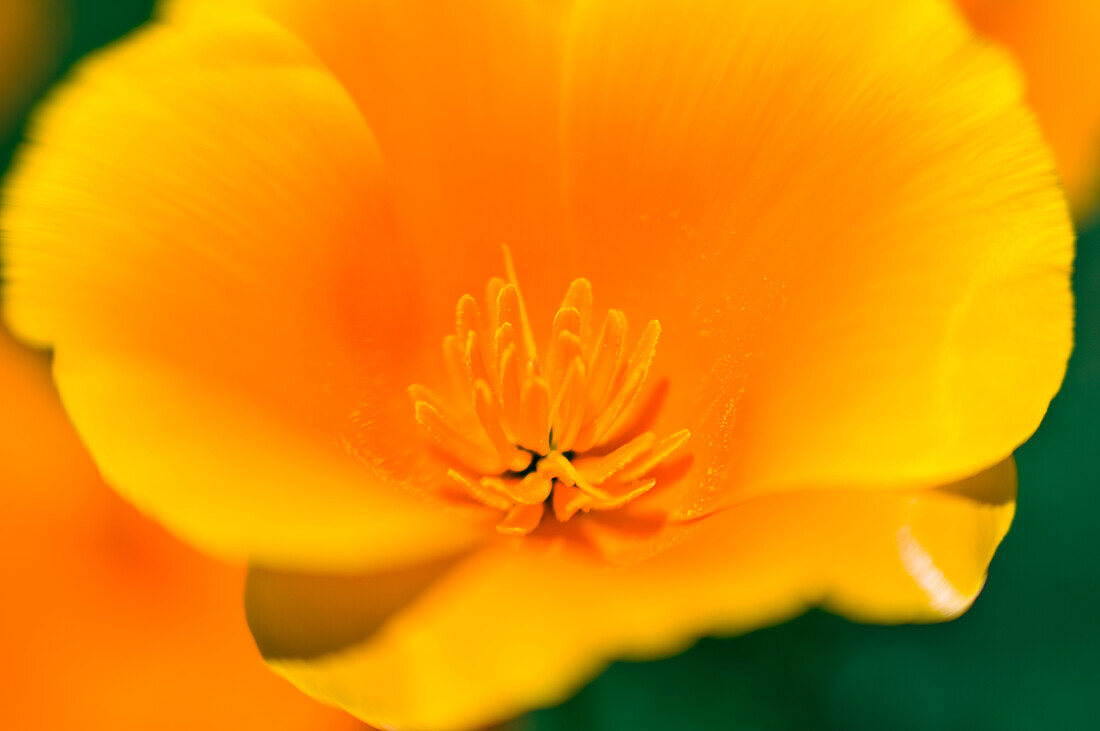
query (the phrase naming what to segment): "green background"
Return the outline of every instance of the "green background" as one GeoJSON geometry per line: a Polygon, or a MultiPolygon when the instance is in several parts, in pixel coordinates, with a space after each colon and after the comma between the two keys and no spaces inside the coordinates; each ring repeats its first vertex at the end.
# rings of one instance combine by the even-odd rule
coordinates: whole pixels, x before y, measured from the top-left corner
{"type": "MultiPolygon", "coordinates": [[[[705,640],[683,655],[654,663],[617,663],[564,705],[532,714],[525,725],[535,731],[566,729],[969,729],[1100,729],[1100,556],[1092,543],[1100,522],[1100,276],[1100,226],[1081,233],[1074,285],[1078,298],[1077,345],[1064,386],[1037,435],[1017,452],[1020,478],[1018,517],[991,566],[989,583],[971,611],[955,622],[940,625],[889,627],[862,626],[819,612],[738,638],[705,640]]],[[[69,49],[63,67],[149,18],[150,0],[73,0],[65,32],[69,49]]],[[[5,165],[18,138],[16,134],[0,147],[0,165],[5,165]]]]}

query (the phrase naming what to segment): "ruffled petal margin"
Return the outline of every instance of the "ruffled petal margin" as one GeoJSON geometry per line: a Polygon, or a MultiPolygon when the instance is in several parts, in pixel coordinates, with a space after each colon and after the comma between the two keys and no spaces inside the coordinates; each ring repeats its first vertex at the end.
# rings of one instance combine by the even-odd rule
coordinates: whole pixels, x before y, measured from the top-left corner
{"type": "Polygon", "coordinates": [[[261,651],[272,666],[306,692],[377,725],[445,731],[477,726],[560,700],[613,658],[650,658],[679,651],[703,634],[732,634],[784,619],[817,604],[857,619],[880,622],[936,621],[955,617],[969,607],[984,584],[988,563],[1011,521],[1015,505],[1016,473],[1011,460],[966,481],[934,489],[911,491],[815,491],[757,498],[702,519],[692,535],[658,556],[625,568],[609,568],[569,544],[505,540],[459,561],[426,563],[415,571],[340,577],[315,577],[252,569],[246,594],[247,615],[261,651]]]}

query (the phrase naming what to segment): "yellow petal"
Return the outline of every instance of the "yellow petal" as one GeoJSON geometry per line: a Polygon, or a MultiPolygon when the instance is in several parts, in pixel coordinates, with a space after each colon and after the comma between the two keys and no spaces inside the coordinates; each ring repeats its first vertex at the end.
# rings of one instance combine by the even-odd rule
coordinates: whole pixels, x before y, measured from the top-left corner
{"type": "Polygon", "coordinates": [[[702,634],[739,632],[787,617],[817,603],[860,619],[889,622],[945,619],[965,611],[981,588],[989,560],[1008,526],[1014,508],[1015,469],[1009,461],[968,481],[938,489],[911,491],[821,491],[758,498],[702,520],[697,531],[669,551],[630,567],[610,569],[563,545],[532,540],[503,542],[455,566],[445,575],[390,603],[389,578],[374,576],[351,578],[310,616],[309,578],[253,571],[246,600],[261,650],[275,669],[310,694],[345,708],[371,723],[429,730],[461,729],[487,723],[560,699],[614,657],[650,657],[677,651],[702,634]],[[342,602],[357,605],[364,614],[392,613],[363,632],[350,628],[342,638],[360,637],[339,651],[327,639],[343,616],[342,602]],[[271,585],[280,587],[277,601],[268,600],[271,585]]]}
{"type": "Polygon", "coordinates": [[[344,568],[410,560],[467,543],[478,532],[462,517],[407,496],[445,479],[439,466],[426,467],[407,397],[408,364],[417,352],[415,292],[402,282],[409,263],[395,245],[377,147],[351,100],[305,48],[269,21],[242,13],[225,22],[153,28],[98,57],[46,107],[10,186],[5,210],[7,314],[21,336],[56,350],[55,376],[67,410],[108,482],[141,508],[208,551],[275,564],[344,568]]]}
{"type": "Polygon", "coordinates": [[[698,514],[731,495],[809,485],[856,486],[941,483],[963,477],[1003,459],[1035,430],[1060,383],[1071,344],[1071,228],[1050,161],[1009,60],[976,39],[951,9],[934,2],[862,0],[667,3],[650,0],[579,2],[569,25],[564,139],[574,245],[556,253],[562,267],[588,278],[599,296],[637,319],[658,318],[664,330],[651,378],[669,385],[654,432],[691,431],[694,462],[682,481],[686,491],[667,504],[683,516],[698,514]]]}

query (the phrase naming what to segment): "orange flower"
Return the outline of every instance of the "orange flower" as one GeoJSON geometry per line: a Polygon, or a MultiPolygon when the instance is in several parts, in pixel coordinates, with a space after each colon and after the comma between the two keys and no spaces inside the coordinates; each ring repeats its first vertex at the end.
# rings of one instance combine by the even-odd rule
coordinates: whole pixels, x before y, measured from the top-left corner
{"type": "Polygon", "coordinates": [[[59,406],[43,360],[19,348],[0,332],[0,400],[5,406],[5,417],[0,423],[0,480],[5,504],[0,549],[7,558],[0,568],[6,599],[0,606],[0,619],[5,627],[4,727],[25,731],[67,729],[106,729],[121,731],[265,728],[276,731],[306,728],[336,731],[363,727],[342,714],[315,705],[265,671],[248,639],[237,602],[244,572],[199,557],[120,502],[103,486],[59,406]]]}
{"type": "Polygon", "coordinates": [[[1079,218],[1085,218],[1095,207],[1100,195],[1100,76],[1095,70],[1100,57],[1096,50],[1096,39],[1100,32],[1100,4],[1092,0],[956,0],[980,33],[1006,46],[1020,64],[1026,77],[1028,100],[1038,115],[1040,124],[1051,145],[1070,200],[1079,218]]]}
{"type": "Polygon", "coordinates": [[[445,729],[477,725],[557,700],[611,658],[672,652],[703,633],[742,631],[820,604],[859,619],[890,622],[953,618],[973,602],[1015,506],[1011,451],[1034,431],[1060,382],[1071,343],[1071,229],[1049,160],[1010,67],[935,0],[781,0],[765,3],[631,1],[471,0],[447,5],[413,0],[186,0],[167,20],[97,59],[46,109],[7,196],[9,319],[25,339],[55,348],[54,374],[67,409],[109,484],[205,550],[253,561],[246,597],[250,626],[269,663],[307,692],[376,724],[445,729]]]}

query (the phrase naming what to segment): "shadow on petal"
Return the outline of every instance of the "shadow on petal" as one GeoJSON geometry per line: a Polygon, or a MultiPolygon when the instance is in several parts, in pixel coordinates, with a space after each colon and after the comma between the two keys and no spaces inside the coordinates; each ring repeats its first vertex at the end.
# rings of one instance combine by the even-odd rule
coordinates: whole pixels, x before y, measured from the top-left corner
{"type": "Polygon", "coordinates": [[[392,617],[417,599],[424,590],[444,575],[462,559],[461,554],[414,565],[363,574],[331,575],[295,573],[253,567],[249,572],[245,592],[246,617],[258,648],[265,659],[310,659],[367,641],[392,617]]]}
{"type": "Polygon", "coordinates": [[[954,495],[992,506],[1002,506],[1015,502],[1017,491],[1017,473],[1014,459],[1009,458],[986,470],[968,478],[937,488],[937,492],[954,495]]]}

